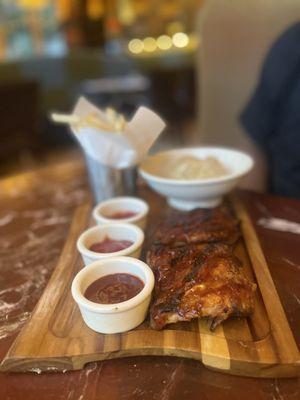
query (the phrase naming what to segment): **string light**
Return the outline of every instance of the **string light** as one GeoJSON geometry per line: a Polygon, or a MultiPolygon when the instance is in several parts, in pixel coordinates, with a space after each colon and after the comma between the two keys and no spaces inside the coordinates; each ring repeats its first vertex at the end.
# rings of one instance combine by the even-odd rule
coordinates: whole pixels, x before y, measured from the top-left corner
{"type": "Polygon", "coordinates": [[[143,42],[139,39],[133,39],[129,42],[128,47],[129,51],[135,54],[138,54],[142,52],[144,48],[143,42]]]}
{"type": "Polygon", "coordinates": [[[156,41],[157,47],[162,50],[167,50],[171,48],[172,46],[172,41],[170,37],[166,35],[162,35],[158,37],[156,41]]]}
{"type": "Polygon", "coordinates": [[[198,42],[194,36],[192,35],[189,37],[186,33],[182,32],[177,32],[171,37],[167,35],[162,35],[156,38],[151,37],[147,37],[142,40],[135,38],[129,41],[128,45],[128,49],[131,53],[138,54],[145,52],[154,52],[158,49],[163,51],[171,49],[173,45],[178,48],[183,48],[189,45],[190,48],[195,48],[198,42]]]}
{"type": "Polygon", "coordinates": [[[156,41],[155,39],[151,37],[148,37],[143,40],[144,51],[145,50],[147,52],[152,52],[156,50],[157,46],[156,41]]]}
{"type": "Polygon", "coordinates": [[[180,32],[176,32],[172,37],[172,41],[175,47],[182,48],[187,46],[189,42],[189,38],[186,33],[180,32]]]}

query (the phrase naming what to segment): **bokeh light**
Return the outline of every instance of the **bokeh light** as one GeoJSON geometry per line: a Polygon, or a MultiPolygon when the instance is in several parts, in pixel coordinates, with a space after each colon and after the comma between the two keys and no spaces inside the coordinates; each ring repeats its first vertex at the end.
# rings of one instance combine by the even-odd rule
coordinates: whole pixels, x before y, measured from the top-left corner
{"type": "Polygon", "coordinates": [[[178,21],[174,21],[167,24],[166,31],[166,33],[170,36],[171,36],[176,33],[185,31],[185,28],[182,22],[178,21]]]}
{"type": "Polygon", "coordinates": [[[135,54],[138,54],[142,52],[144,48],[144,46],[143,42],[139,39],[133,39],[129,41],[128,47],[129,51],[135,54]]]}
{"type": "Polygon", "coordinates": [[[148,37],[143,40],[143,46],[145,51],[148,52],[154,52],[157,48],[156,40],[152,37],[148,37]]]}
{"type": "Polygon", "coordinates": [[[188,45],[189,41],[188,35],[182,32],[178,32],[172,36],[172,41],[175,47],[182,48],[188,45]]]}
{"type": "Polygon", "coordinates": [[[172,41],[170,37],[166,35],[162,35],[158,37],[156,41],[157,45],[158,48],[162,50],[167,50],[171,48],[172,46],[172,41]]]}

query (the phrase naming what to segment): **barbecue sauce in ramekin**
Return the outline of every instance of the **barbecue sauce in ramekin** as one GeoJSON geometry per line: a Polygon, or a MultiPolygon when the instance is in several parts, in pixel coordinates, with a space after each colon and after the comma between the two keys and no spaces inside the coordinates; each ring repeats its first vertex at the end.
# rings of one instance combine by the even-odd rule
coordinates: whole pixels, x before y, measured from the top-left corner
{"type": "Polygon", "coordinates": [[[125,219],[130,218],[136,215],[137,215],[137,213],[132,211],[118,211],[108,215],[105,215],[106,218],[113,219],[125,219]]]}
{"type": "Polygon", "coordinates": [[[100,253],[111,253],[115,252],[120,251],[127,248],[133,244],[133,242],[128,240],[121,240],[111,239],[110,237],[106,236],[105,237],[102,241],[94,243],[89,247],[89,250],[100,253]]]}
{"type": "Polygon", "coordinates": [[[106,275],[98,279],[89,285],[87,289],[85,290],[84,295],[87,299],[93,302],[101,304],[114,304],[123,302],[128,300],[136,296],[144,287],[144,283],[136,276],[126,273],[114,273],[116,274],[106,275]]]}

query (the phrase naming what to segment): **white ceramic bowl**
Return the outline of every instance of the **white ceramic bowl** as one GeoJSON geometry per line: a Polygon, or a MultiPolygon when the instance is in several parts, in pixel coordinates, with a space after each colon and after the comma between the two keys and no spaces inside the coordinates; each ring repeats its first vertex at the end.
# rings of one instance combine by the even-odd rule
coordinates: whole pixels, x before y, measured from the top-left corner
{"type": "Polygon", "coordinates": [[[134,225],[122,223],[117,223],[113,224],[107,224],[93,227],[83,232],[77,240],[77,248],[81,255],[86,266],[87,265],[97,260],[105,258],[121,256],[128,256],[136,258],[139,258],[144,240],[144,234],[141,229],[134,225]],[[119,240],[129,240],[133,242],[132,245],[122,250],[110,253],[100,253],[89,250],[89,247],[94,243],[102,241],[107,236],[112,239],[119,240]]]}
{"type": "Polygon", "coordinates": [[[129,223],[139,226],[140,228],[144,230],[146,226],[148,211],[149,213],[149,208],[146,202],[138,198],[132,197],[116,197],[102,202],[95,207],[93,211],[93,216],[96,222],[100,225],[106,223],[118,223],[122,222],[129,223]],[[109,218],[108,215],[123,211],[131,211],[137,214],[129,218],[115,219],[109,218]]]}
{"type": "Polygon", "coordinates": [[[239,151],[225,148],[211,147],[200,147],[198,148],[192,148],[178,149],[160,152],[147,158],[140,166],[139,171],[141,175],[152,189],[166,197],[169,204],[174,208],[187,211],[198,207],[207,208],[211,208],[220,204],[223,196],[232,190],[243,176],[249,172],[253,166],[253,159],[248,155],[239,151]],[[183,156],[194,156],[200,159],[212,156],[219,160],[230,172],[229,174],[221,177],[206,179],[185,180],[164,178],[160,176],[161,169],[172,159],[180,158],[183,156]]]}
{"type": "Polygon", "coordinates": [[[152,270],[142,261],[128,257],[114,257],[94,262],[87,267],[82,269],[74,278],[71,289],[73,297],[79,307],[82,316],[87,326],[97,332],[109,334],[124,332],[132,329],[141,324],[145,320],[151,297],[151,293],[154,286],[154,276],[152,270]],[[128,273],[136,276],[142,280],[144,284],[143,289],[134,297],[121,303],[113,304],[100,304],[87,300],[84,296],[84,292],[91,283],[103,276],[117,273],[128,273]]]}

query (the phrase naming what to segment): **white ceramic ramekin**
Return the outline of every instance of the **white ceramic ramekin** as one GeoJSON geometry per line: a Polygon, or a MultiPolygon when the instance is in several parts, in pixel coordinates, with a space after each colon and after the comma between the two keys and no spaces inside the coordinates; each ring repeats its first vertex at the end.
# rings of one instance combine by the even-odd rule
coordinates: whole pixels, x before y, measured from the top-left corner
{"type": "Polygon", "coordinates": [[[96,221],[99,225],[106,223],[118,223],[122,222],[129,223],[139,226],[140,228],[144,230],[146,226],[148,211],[149,213],[149,208],[146,202],[138,198],[132,197],[116,197],[102,202],[95,207],[93,211],[93,216],[96,221]],[[137,214],[129,218],[115,219],[109,218],[108,214],[109,215],[120,211],[131,211],[137,214]]]}
{"type": "Polygon", "coordinates": [[[120,256],[128,256],[136,258],[139,258],[144,240],[144,232],[138,227],[130,224],[122,223],[116,223],[114,224],[107,224],[93,227],[83,232],[77,240],[77,248],[81,255],[86,266],[87,265],[99,259],[120,256]],[[104,240],[107,235],[110,239],[121,240],[128,240],[133,242],[132,245],[122,250],[110,253],[100,253],[89,250],[90,246],[95,243],[104,240]]]}
{"type": "Polygon", "coordinates": [[[71,289],[73,298],[78,305],[82,316],[87,326],[97,332],[108,334],[124,332],[132,329],[141,324],[145,320],[151,297],[151,293],[154,286],[154,276],[152,270],[142,261],[129,257],[114,257],[97,261],[82,269],[74,278],[71,289]],[[128,273],[136,276],[142,280],[144,284],[143,289],[134,297],[126,301],[115,304],[100,304],[87,300],[84,296],[84,292],[91,283],[103,276],[117,273],[128,273]]]}

